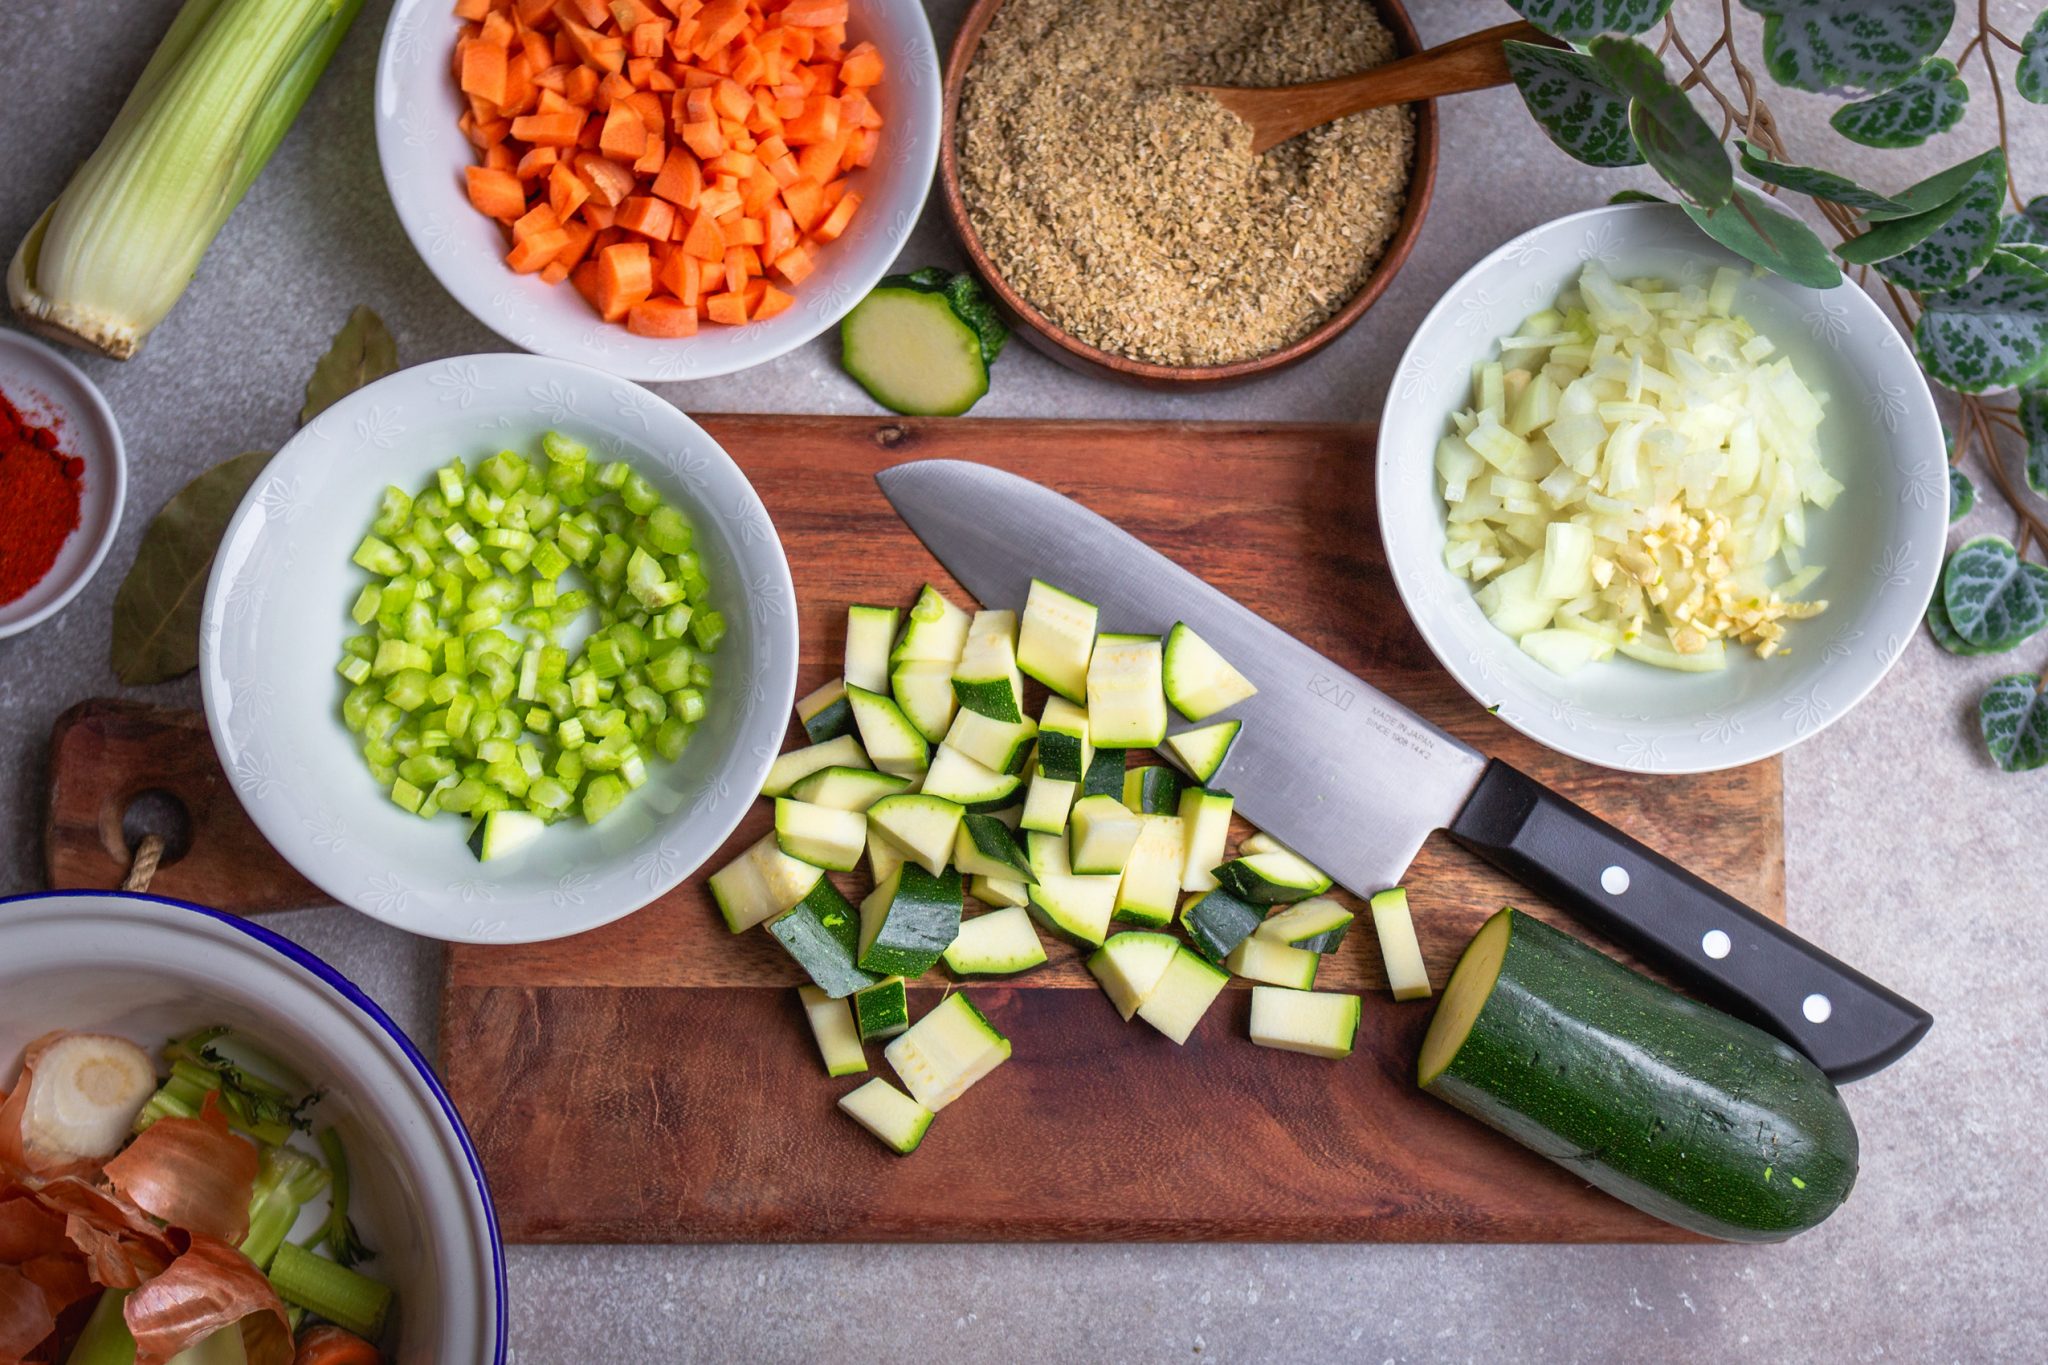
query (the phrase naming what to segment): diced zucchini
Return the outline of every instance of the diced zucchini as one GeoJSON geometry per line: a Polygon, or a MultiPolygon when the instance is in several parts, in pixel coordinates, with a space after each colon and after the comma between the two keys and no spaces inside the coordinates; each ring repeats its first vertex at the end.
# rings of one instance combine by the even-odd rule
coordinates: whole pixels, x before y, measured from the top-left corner
{"type": "Polygon", "coordinates": [[[1212,870],[1224,861],[1234,800],[1230,793],[1195,787],[1182,790],[1177,811],[1182,821],[1185,854],[1181,876],[1181,889],[1191,891],[1209,891],[1218,885],[1212,870]]]}
{"type": "Polygon", "coordinates": [[[869,291],[840,321],[841,365],[877,402],[897,413],[924,415],[957,415],[965,412],[988,391],[988,361],[978,332],[955,311],[945,294],[885,283],[869,291]]]}
{"type": "Polygon", "coordinates": [[[1157,747],[1165,738],[1168,720],[1162,685],[1162,647],[1157,635],[1103,634],[1097,637],[1088,672],[1086,691],[1091,737],[1098,746],[1157,747]]]}
{"type": "Polygon", "coordinates": [[[944,738],[959,708],[953,689],[951,662],[917,660],[896,664],[890,676],[891,693],[906,717],[927,741],[935,744],[944,738]]]}
{"type": "Polygon", "coordinates": [[[738,933],[782,914],[804,899],[824,875],[817,867],[782,853],[771,831],[708,879],[710,891],[730,932],[738,933]]]}
{"type": "Polygon", "coordinates": [[[1228,984],[1229,974],[1186,947],[1179,946],[1154,989],[1137,1009],[1137,1015],[1178,1044],[1184,1044],[1212,1003],[1228,984]]]}
{"type": "Polygon", "coordinates": [[[1395,888],[1374,894],[1369,907],[1394,998],[1401,1001],[1430,998],[1432,991],[1425,964],[1414,929],[1405,890],[1395,888]]]}
{"type": "Polygon", "coordinates": [[[1075,782],[1052,779],[1041,773],[1030,780],[1019,824],[1023,830],[1055,834],[1065,831],[1078,786],[1075,782]]]}
{"type": "Polygon", "coordinates": [[[1078,783],[1083,779],[1094,754],[1085,708],[1057,695],[1048,697],[1038,728],[1037,771],[1046,777],[1078,783]]]}
{"type": "Polygon", "coordinates": [[[1361,997],[1352,994],[1288,989],[1269,985],[1256,985],[1252,990],[1250,1037],[1254,1044],[1337,1060],[1351,1055],[1361,1017],[1361,997]]]}
{"type": "Polygon", "coordinates": [[[811,804],[785,796],[775,799],[775,833],[778,846],[787,855],[829,870],[850,871],[856,866],[864,848],[866,821],[862,812],[811,804]]]}
{"type": "Polygon", "coordinates": [[[932,585],[926,584],[908,613],[902,633],[890,654],[890,663],[933,662],[945,664],[949,679],[951,667],[959,660],[969,633],[972,618],[966,611],[954,604],[932,585]]]}
{"type": "Polygon", "coordinates": [[[789,790],[790,797],[803,802],[845,811],[864,812],[881,798],[908,790],[912,782],[906,777],[862,768],[830,767],[815,772],[797,782],[789,790]]]}
{"type": "Polygon", "coordinates": [[[848,611],[843,683],[879,693],[887,689],[890,675],[889,658],[901,613],[898,608],[858,604],[853,604],[848,611]]]}
{"type": "Polygon", "coordinates": [[[991,1024],[963,993],[950,993],[885,1049],[885,1057],[914,1099],[936,1114],[1011,1055],[1011,1041],[991,1024]]]}
{"type": "Polygon", "coordinates": [[[1313,986],[1321,958],[1318,954],[1276,942],[1255,934],[1243,940],[1225,960],[1225,966],[1234,974],[1256,981],[1298,989],[1308,989],[1313,986]]]}
{"type": "Polygon", "coordinates": [[[1352,913],[1334,900],[1318,897],[1300,902],[1266,919],[1257,930],[1260,937],[1319,954],[1334,952],[1342,941],[1354,918],[1352,913]]]}
{"type": "Polygon", "coordinates": [[[1177,623],[1168,634],[1164,649],[1163,686],[1168,700],[1190,721],[1198,721],[1256,694],[1256,687],[1185,623],[1177,623]]]}
{"type": "Polygon", "coordinates": [[[942,956],[950,969],[959,975],[1011,975],[1043,964],[1048,958],[1027,911],[1020,906],[994,911],[963,920],[957,937],[942,956]]]}
{"type": "Polygon", "coordinates": [[[860,905],[861,931],[858,964],[865,971],[914,977],[929,969],[956,937],[961,920],[963,891],[959,871],[949,867],[934,876],[914,862],[907,862],[869,894],[860,905]]]}
{"type": "Polygon", "coordinates": [[[796,783],[813,773],[831,767],[870,769],[874,766],[858,741],[851,734],[784,753],[775,760],[762,786],[761,795],[772,798],[786,795],[796,783]]]}
{"type": "Polygon", "coordinates": [[[1007,774],[1020,772],[1025,755],[1037,732],[1037,724],[1026,716],[1014,722],[999,721],[962,707],[955,716],[945,736],[944,744],[992,771],[1007,774]]]}
{"type": "Polygon", "coordinates": [[[1257,905],[1288,904],[1327,892],[1333,883],[1330,878],[1297,855],[1284,851],[1272,851],[1241,856],[1216,869],[1217,882],[1240,898],[1257,905]]]}
{"type": "Polygon", "coordinates": [[[1184,783],[1177,770],[1161,765],[1147,765],[1126,770],[1121,799],[1130,810],[1143,814],[1176,814],[1184,783]]]}
{"type": "Polygon", "coordinates": [[[856,966],[859,934],[858,914],[829,878],[821,877],[808,895],[790,911],[768,923],[768,931],[803,968],[817,987],[830,997],[839,998],[875,983],[875,977],[856,966]]]}
{"type": "Polygon", "coordinates": [[[1011,878],[974,875],[969,882],[968,895],[987,906],[999,908],[1013,907],[1022,908],[1028,905],[1028,878],[1011,878]]]}
{"type": "Polygon", "coordinates": [[[1190,893],[1181,912],[1181,919],[1195,948],[1211,961],[1221,964],[1258,928],[1264,917],[1264,908],[1248,904],[1220,887],[1205,893],[1190,893]]]}
{"type": "Polygon", "coordinates": [[[968,813],[963,816],[956,839],[953,861],[963,875],[1028,879],[1030,870],[1023,851],[1009,827],[992,815],[968,813]]]}
{"type": "Polygon", "coordinates": [[[867,835],[867,847],[870,878],[877,883],[889,878],[906,860],[903,851],[889,838],[873,825],[871,820],[867,835]]]}
{"type": "Polygon", "coordinates": [[[1015,612],[986,610],[976,613],[963,651],[953,673],[953,688],[961,706],[999,721],[1014,722],[1023,719],[1021,679],[1015,653],[1015,612]]]}
{"type": "Polygon", "coordinates": [[[851,710],[846,700],[844,678],[834,678],[796,702],[796,712],[810,742],[816,744],[856,732],[851,710]]]}
{"type": "Polygon", "coordinates": [[[1253,831],[1239,845],[1239,853],[1246,856],[1259,853],[1276,852],[1293,852],[1279,841],[1263,831],[1253,831]]]}
{"type": "Polygon", "coordinates": [[[1155,929],[1171,923],[1178,900],[1185,851],[1183,826],[1177,815],[1140,815],[1140,833],[1125,862],[1113,915],[1115,919],[1155,929]]]}
{"type": "Polygon", "coordinates": [[[1155,989],[1179,949],[1177,941],[1170,934],[1141,931],[1127,931],[1112,935],[1087,960],[1087,968],[1097,979],[1124,1020],[1128,1021],[1155,989]]]}
{"type": "Polygon", "coordinates": [[[1141,832],[1141,818],[1116,798],[1107,796],[1088,796],[1074,803],[1069,822],[1069,847],[1073,871],[1085,875],[1122,874],[1141,832]]]}
{"type": "Polygon", "coordinates": [[[863,747],[872,766],[882,771],[908,776],[922,773],[928,765],[930,752],[927,740],[909,720],[891,696],[848,683],[847,694],[863,747]]]}
{"type": "Polygon", "coordinates": [[[1064,698],[1077,702],[1085,699],[1087,674],[1097,625],[1098,607],[1035,578],[1030,585],[1017,646],[1017,661],[1021,670],[1064,698]]]}
{"type": "Polygon", "coordinates": [[[798,987],[800,999],[828,1074],[835,1077],[866,1072],[868,1065],[848,1002],[843,997],[834,997],[816,985],[798,987]]]}
{"type": "Polygon", "coordinates": [[[1242,720],[1232,719],[1170,736],[1165,741],[1165,750],[1179,761],[1197,782],[1206,784],[1220,771],[1242,727],[1242,720]]]}
{"type": "Polygon", "coordinates": [[[1047,929],[1070,942],[1088,946],[1100,945],[1106,937],[1120,881],[1120,875],[1075,875],[1071,870],[1066,836],[1032,833],[1027,836],[1027,853],[1034,877],[1028,891],[1032,915],[1047,929]]]}
{"type": "Polygon", "coordinates": [[[920,1145],[932,1121],[932,1113],[880,1077],[875,1077],[837,1100],[838,1107],[898,1155],[908,1155],[920,1145]]]}
{"type": "Polygon", "coordinates": [[[486,862],[510,856],[532,843],[547,827],[545,821],[533,813],[508,809],[487,812],[477,823],[468,840],[468,846],[478,861],[486,862]]]}
{"type": "Polygon", "coordinates": [[[885,798],[871,806],[867,814],[869,822],[912,861],[935,877],[950,860],[964,811],[957,803],[924,793],[906,793],[885,798]]]}
{"type": "Polygon", "coordinates": [[[1090,760],[1082,781],[1079,796],[1107,795],[1121,802],[1128,750],[1121,748],[1096,748],[1090,760]]]}
{"type": "Polygon", "coordinates": [[[930,768],[920,789],[926,794],[955,802],[966,808],[988,811],[1015,803],[1024,783],[1020,774],[995,772],[945,744],[941,744],[933,754],[930,768]]]}
{"type": "Polygon", "coordinates": [[[894,1038],[904,1032],[909,1026],[906,982],[902,976],[889,976],[855,992],[851,998],[852,1009],[860,1041],[865,1042],[894,1038]]]}

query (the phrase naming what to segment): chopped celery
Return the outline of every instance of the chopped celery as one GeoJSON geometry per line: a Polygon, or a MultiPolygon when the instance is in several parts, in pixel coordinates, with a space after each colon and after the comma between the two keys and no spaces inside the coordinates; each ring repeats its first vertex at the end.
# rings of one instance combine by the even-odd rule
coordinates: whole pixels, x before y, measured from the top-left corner
{"type": "Polygon", "coordinates": [[[366,1339],[376,1339],[381,1333],[392,1295],[390,1287],[288,1242],[278,1249],[268,1274],[279,1297],[366,1339]]]}

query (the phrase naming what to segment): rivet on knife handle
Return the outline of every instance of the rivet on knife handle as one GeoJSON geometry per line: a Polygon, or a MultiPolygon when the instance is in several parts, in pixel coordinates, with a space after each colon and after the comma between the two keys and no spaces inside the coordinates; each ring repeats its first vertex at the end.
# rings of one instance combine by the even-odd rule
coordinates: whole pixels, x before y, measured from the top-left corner
{"type": "Polygon", "coordinates": [[[1772,1032],[1797,1047],[1837,1082],[1857,1079],[1890,1065],[1914,1046],[1933,1023],[1929,1014],[1509,766],[1495,760],[1450,830],[1454,838],[1534,890],[1538,890],[1614,942],[1644,958],[1707,1000],[1772,1032]]]}

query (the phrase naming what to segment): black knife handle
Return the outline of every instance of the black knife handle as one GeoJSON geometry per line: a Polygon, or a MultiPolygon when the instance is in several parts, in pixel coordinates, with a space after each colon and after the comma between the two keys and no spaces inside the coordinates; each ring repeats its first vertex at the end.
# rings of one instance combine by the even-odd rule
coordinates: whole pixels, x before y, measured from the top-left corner
{"type": "Polygon", "coordinates": [[[1933,1023],[1927,1012],[1693,875],[1520,772],[1495,759],[1449,832],[1465,846],[1709,1001],[1772,1032],[1801,1050],[1836,1082],[1850,1081],[1884,1068],[1913,1047],[1933,1023]]]}

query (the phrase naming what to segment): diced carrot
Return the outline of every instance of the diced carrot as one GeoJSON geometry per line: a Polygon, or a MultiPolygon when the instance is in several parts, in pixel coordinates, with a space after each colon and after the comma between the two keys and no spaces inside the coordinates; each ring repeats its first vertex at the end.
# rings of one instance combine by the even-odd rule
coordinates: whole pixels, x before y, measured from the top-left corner
{"type": "Polygon", "coordinates": [[[575,146],[582,129],[584,121],[581,115],[574,113],[524,115],[512,120],[510,132],[513,137],[538,145],[565,147],[575,146]]]}
{"type": "Polygon", "coordinates": [[[464,40],[461,51],[461,72],[459,86],[464,93],[499,104],[505,100],[508,52],[505,47],[476,38],[464,40]]]}
{"type": "Polygon", "coordinates": [[[598,299],[598,262],[593,259],[587,259],[570,270],[570,283],[593,309],[602,312],[598,299]]]}
{"type": "Polygon", "coordinates": [[[837,139],[840,122],[840,105],[837,98],[827,95],[813,95],[805,98],[801,112],[786,120],[783,136],[791,146],[831,142],[837,139]]]}
{"type": "Polygon", "coordinates": [[[517,159],[512,149],[501,141],[487,148],[483,164],[488,168],[512,174],[516,170],[517,159]]]}
{"type": "Polygon", "coordinates": [[[513,12],[521,27],[534,30],[543,22],[544,18],[552,12],[553,0],[514,0],[513,12]]]}
{"type": "Polygon", "coordinates": [[[561,153],[557,147],[536,146],[526,152],[520,159],[516,168],[516,175],[523,181],[544,178],[559,161],[561,153]]]}
{"type": "Polygon", "coordinates": [[[598,144],[599,150],[609,159],[629,163],[635,160],[645,151],[647,131],[636,110],[621,102],[614,102],[605,117],[598,144]]]}
{"type": "Polygon", "coordinates": [[[640,119],[643,125],[650,134],[658,135],[664,132],[667,121],[661,98],[656,92],[636,90],[627,95],[624,102],[640,119]]]}
{"type": "Polygon", "coordinates": [[[666,141],[658,136],[650,136],[646,150],[636,159],[631,168],[636,176],[656,176],[665,163],[666,151],[666,141]]]}
{"type": "Polygon", "coordinates": [[[579,20],[585,25],[595,28],[605,23],[609,17],[609,8],[606,0],[554,0],[552,11],[565,22],[579,20]]]}
{"type": "Polygon", "coordinates": [[[512,116],[529,111],[533,106],[539,93],[531,78],[533,67],[525,51],[515,50],[508,59],[506,71],[505,92],[499,106],[501,113],[512,116]]]}
{"type": "Polygon", "coordinates": [[[814,230],[813,234],[821,241],[832,241],[841,236],[860,206],[861,196],[856,192],[847,191],[826,218],[814,230]]]}
{"type": "Polygon", "coordinates": [[[569,239],[567,243],[557,254],[551,264],[559,264],[565,271],[578,265],[594,246],[598,234],[598,230],[581,220],[564,222],[562,229],[569,239]]]}
{"type": "Polygon", "coordinates": [[[540,271],[538,277],[542,282],[551,286],[563,282],[569,275],[572,267],[562,261],[559,256],[540,271]]]}
{"type": "Polygon", "coordinates": [[[550,205],[542,203],[534,206],[511,224],[512,239],[516,243],[538,234],[558,231],[562,224],[550,205]]]}
{"type": "Polygon", "coordinates": [[[598,307],[606,321],[616,322],[624,318],[631,308],[649,297],[654,286],[648,246],[643,242],[622,242],[604,247],[598,254],[598,307]]]}
{"type": "Polygon", "coordinates": [[[794,0],[778,13],[778,17],[784,25],[806,27],[823,27],[845,23],[848,17],[849,7],[845,0],[794,0]]]}
{"type": "Polygon", "coordinates": [[[536,101],[535,113],[544,114],[574,114],[581,118],[585,112],[583,106],[571,101],[563,94],[555,92],[544,92],[536,101]]]}
{"type": "Polygon", "coordinates": [[[682,249],[692,256],[704,261],[722,261],[726,247],[723,234],[714,216],[700,207],[691,219],[682,242],[682,249]]]}
{"type": "Polygon", "coordinates": [[[849,51],[841,62],[839,76],[841,82],[850,87],[871,87],[880,83],[884,73],[884,64],[880,53],[871,42],[862,42],[849,51]]]}
{"type": "Polygon", "coordinates": [[[773,260],[771,268],[792,286],[799,285],[814,270],[814,263],[807,249],[798,244],[773,260]]]}
{"type": "MultiPolygon", "coordinates": [[[[749,89],[759,81],[765,68],[765,61],[758,48],[751,44],[741,46],[730,77],[741,86],[749,89]]],[[[748,100],[751,105],[752,98],[749,92],[748,100]]]]}
{"type": "Polygon", "coordinates": [[[292,1365],[380,1365],[384,1358],[375,1346],[355,1335],[333,1326],[322,1325],[309,1328],[299,1337],[292,1359],[292,1365]]]}
{"type": "Polygon", "coordinates": [[[548,174],[548,187],[549,203],[559,219],[565,222],[572,217],[590,196],[592,189],[568,165],[559,162],[548,174]]]}
{"type": "Polygon", "coordinates": [[[715,218],[722,218],[741,211],[743,205],[739,192],[723,183],[705,188],[699,199],[699,208],[715,218]]]}
{"type": "Polygon", "coordinates": [[[821,188],[816,180],[801,177],[792,183],[782,186],[780,194],[797,226],[807,232],[823,217],[821,188]]]}
{"type": "Polygon", "coordinates": [[[491,7],[488,0],[456,0],[455,17],[468,21],[474,22],[482,19],[491,7]]]}
{"type": "Polygon", "coordinates": [[[665,52],[667,45],[667,36],[672,24],[667,20],[653,18],[636,25],[630,31],[627,50],[632,58],[658,59],[665,52]]]}
{"type": "Polygon", "coordinates": [[[736,233],[732,235],[732,241],[744,246],[757,247],[765,243],[766,231],[764,222],[760,217],[746,216],[739,220],[736,233]]]}
{"type": "Polygon", "coordinates": [[[798,242],[799,237],[792,218],[787,209],[777,202],[770,205],[766,213],[766,235],[763,243],[764,253],[771,262],[779,258],[798,242]]]}
{"type": "Polygon", "coordinates": [[[710,320],[721,324],[736,326],[745,324],[747,320],[746,303],[743,295],[727,292],[710,296],[704,302],[703,307],[710,320]]]}
{"type": "Polygon", "coordinates": [[[623,68],[625,56],[625,42],[616,35],[599,33],[594,29],[565,18],[563,24],[573,51],[579,60],[604,72],[615,73],[623,68]]]}
{"type": "Polygon", "coordinates": [[[508,15],[502,10],[494,9],[483,17],[476,36],[478,41],[502,48],[508,48],[515,35],[515,31],[508,15]]]}
{"type": "Polygon", "coordinates": [[[718,114],[726,119],[743,120],[753,107],[753,100],[748,90],[733,79],[728,77],[721,79],[713,89],[712,103],[718,114]]]}
{"type": "Polygon", "coordinates": [[[600,81],[599,73],[589,67],[578,64],[570,68],[564,82],[563,94],[570,103],[579,106],[588,106],[594,102],[600,81]]]}
{"type": "Polygon", "coordinates": [[[644,90],[656,93],[667,93],[676,89],[676,82],[661,66],[659,58],[631,58],[628,62],[628,75],[633,84],[644,90]]]}
{"type": "Polygon", "coordinates": [[[536,232],[516,242],[507,256],[508,266],[517,273],[537,273],[550,263],[569,242],[568,233],[558,227],[544,232],[536,232]]]}
{"type": "Polygon", "coordinates": [[[474,123],[470,131],[471,141],[481,149],[494,149],[509,135],[512,121],[501,119],[487,121],[481,121],[474,123]]]}
{"type": "Polygon", "coordinates": [[[695,335],[698,327],[698,308],[675,299],[650,298],[628,310],[627,330],[636,335],[657,338],[681,338],[695,335]]]}
{"type": "Polygon", "coordinates": [[[518,178],[503,171],[480,166],[465,167],[468,195],[473,205],[486,216],[504,221],[510,221],[526,213],[525,191],[518,178]]]}
{"type": "Polygon", "coordinates": [[[730,245],[724,255],[723,268],[723,276],[725,287],[728,291],[737,292],[743,290],[748,277],[741,248],[730,245]]]}
{"type": "Polygon", "coordinates": [[[595,153],[585,152],[577,155],[574,160],[575,168],[591,186],[594,197],[608,206],[615,206],[632,193],[636,182],[631,170],[595,153]]]}
{"type": "Polygon", "coordinates": [[[592,200],[585,203],[579,211],[579,216],[592,226],[600,230],[612,228],[615,217],[615,209],[596,200],[592,200]]]}
{"type": "Polygon", "coordinates": [[[761,298],[754,310],[753,316],[756,321],[772,318],[789,308],[794,301],[792,295],[770,284],[763,286],[761,298]]]}
{"type": "Polygon", "coordinates": [[[774,176],[765,169],[757,169],[755,173],[742,182],[740,188],[742,211],[750,217],[757,219],[764,215],[769,205],[775,202],[780,187],[774,176]]]}
{"type": "Polygon", "coordinates": [[[858,131],[850,141],[841,163],[843,171],[865,167],[871,164],[878,150],[880,135],[877,130],[863,129],[858,131]]]}
{"type": "Polygon", "coordinates": [[[653,182],[650,192],[657,197],[667,200],[686,210],[697,208],[703,185],[702,166],[689,150],[679,147],[670,149],[667,153],[661,170],[653,182]]]}
{"type": "Polygon", "coordinates": [[[694,306],[698,299],[698,261],[686,251],[677,249],[668,253],[657,276],[658,284],[684,302],[694,306]]]}
{"type": "Polygon", "coordinates": [[[609,0],[609,10],[614,21],[621,30],[629,33],[639,25],[658,21],[658,13],[643,0],[609,0]]]}
{"type": "Polygon", "coordinates": [[[675,220],[675,209],[667,201],[649,196],[630,196],[619,206],[615,220],[618,226],[659,241],[668,240],[675,220]]]}
{"type": "Polygon", "coordinates": [[[721,51],[738,36],[747,24],[748,18],[746,0],[713,0],[697,15],[698,29],[692,49],[701,57],[708,58],[721,51]]]}
{"type": "Polygon", "coordinates": [[[797,165],[800,178],[809,178],[823,185],[836,178],[846,144],[856,130],[843,129],[839,135],[831,140],[812,144],[803,148],[797,155],[797,165]]]}

